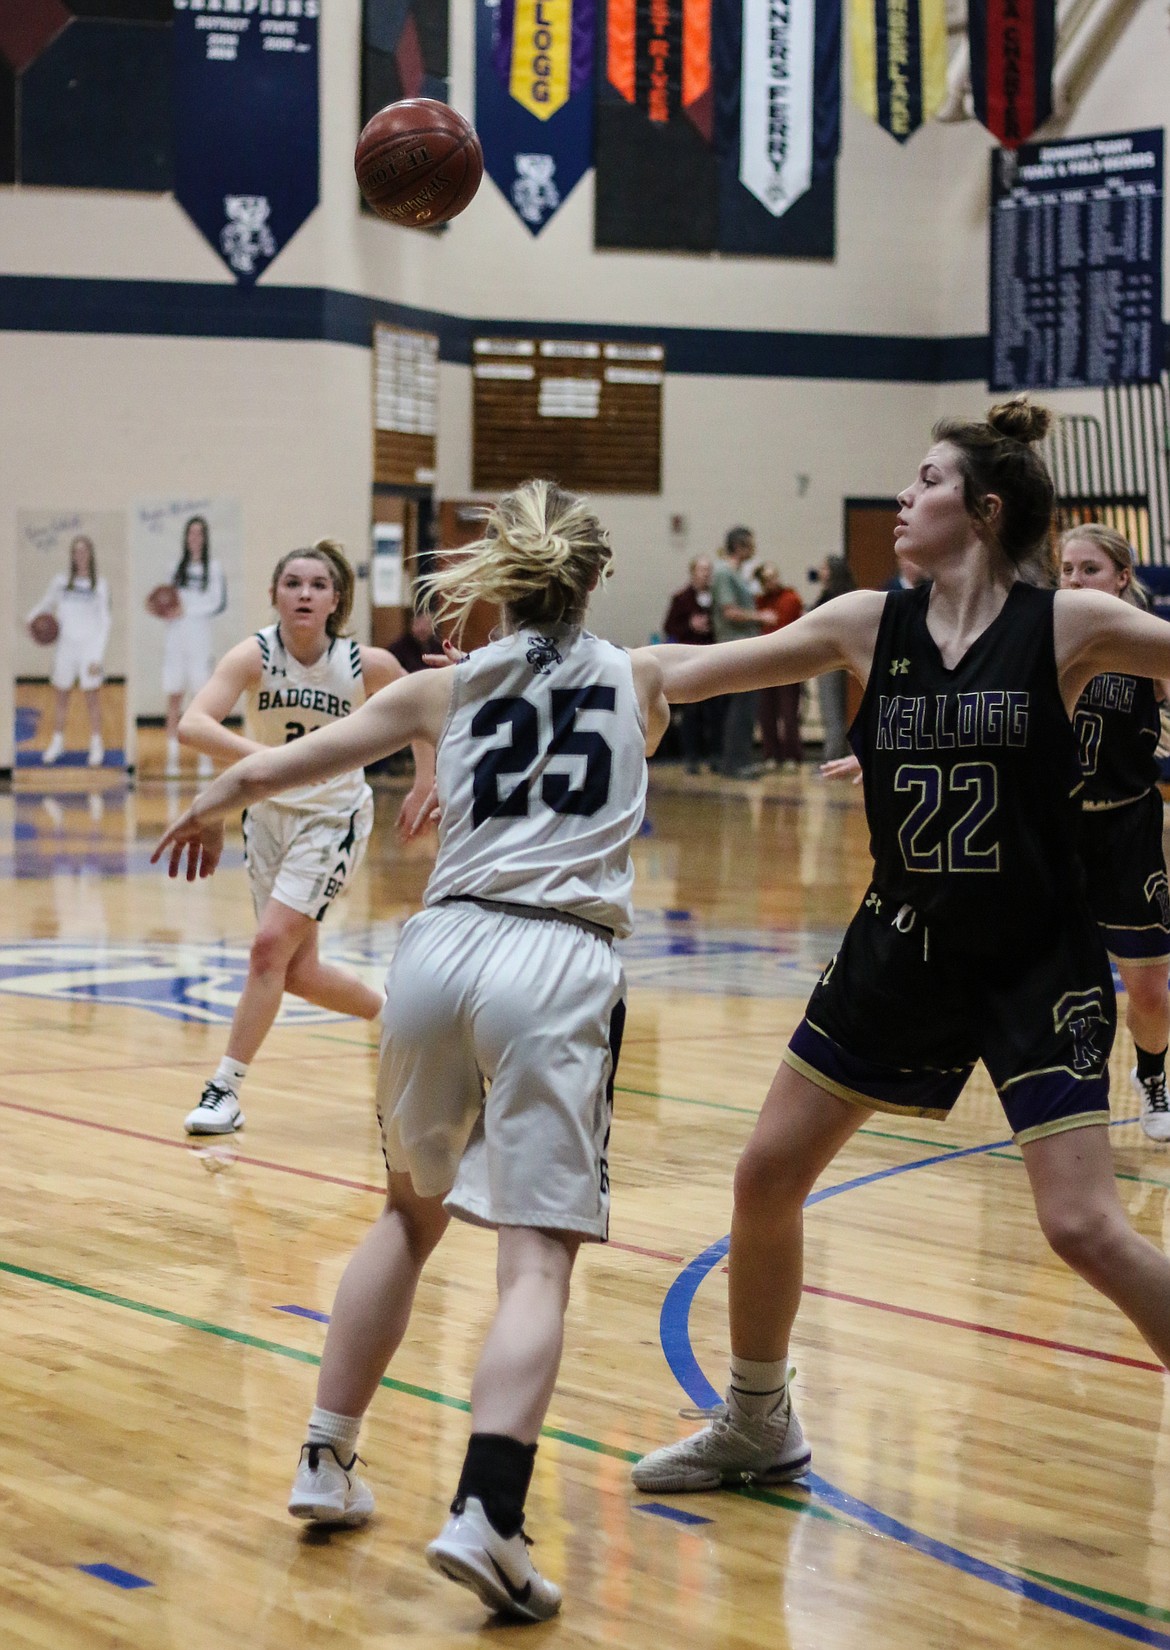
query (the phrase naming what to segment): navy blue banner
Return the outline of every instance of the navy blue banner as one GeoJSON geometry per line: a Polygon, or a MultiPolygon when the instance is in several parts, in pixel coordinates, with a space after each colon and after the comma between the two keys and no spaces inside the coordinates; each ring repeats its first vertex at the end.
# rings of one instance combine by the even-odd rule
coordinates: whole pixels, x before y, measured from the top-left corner
{"type": "Polygon", "coordinates": [[[552,24],[545,25],[545,7],[517,5],[515,0],[476,0],[476,129],[482,145],[486,171],[532,235],[538,235],[593,163],[593,0],[574,0],[548,11],[552,24]],[[551,37],[560,51],[559,74],[549,73],[555,64],[543,43],[551,37]],[[533,22],[539,38],[531,42],[520,32],[533,22]],[[543,119],[531,110],[551,107],[555,110],[543,119]]]}
{"type": "Polygon", "coordinates": [[[241,284],[252,285],[317,206],[319,195],[318,33],[319,0],[243,0],[239,12],[211,11],[205,0],[174,0],[173,77],[175,197],[241,284]]]}
{"type": "Polygon", "coordinates": [[[803,194],[778,217],[769,212],[741,181],[741,127],[743,103],[743,0],[713,0],[712,18],[715,94],[715,145],[718,157],[718,224],[715,244],[720,251],[791,257],[833,257],[835,250],[835,163],[841,144],[841,0],[814,0],[812,97],[806,116],[811,123],[810,184],[803,194]]]}

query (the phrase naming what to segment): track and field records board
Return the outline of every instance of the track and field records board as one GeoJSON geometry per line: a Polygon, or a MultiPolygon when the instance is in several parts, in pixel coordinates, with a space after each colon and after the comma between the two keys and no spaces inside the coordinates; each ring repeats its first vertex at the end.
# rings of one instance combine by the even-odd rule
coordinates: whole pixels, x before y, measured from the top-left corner
{"type": "Polygon", "coordinates": [[[478,490],[505,490],[530,477],[548,477],[573,490],[596,492],[660,493],[661,489],[661,428],[665,351],[660,343],[482,336],[473,340],[473,486],[478,490]]]}
{"type": "Polygon", "coordinates": [[[1028,145],[992,154],[989,382],[993,390],[1069,388],[1158,381],[1164,361],[1162,317],[1163,206],[1163,133],[1157,129],[1028,145]]]}

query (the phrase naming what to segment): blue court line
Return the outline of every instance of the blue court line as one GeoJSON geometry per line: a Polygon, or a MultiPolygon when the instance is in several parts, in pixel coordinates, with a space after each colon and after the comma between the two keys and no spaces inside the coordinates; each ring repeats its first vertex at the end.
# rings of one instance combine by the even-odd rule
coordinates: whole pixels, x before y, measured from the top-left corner
{"type": "MultiPolygon", "coordinates": [[[[806,1478],[812,1493],[834,1509],[877,1533],[995,1587],[1136,1642],[1170,1650],[1170,1636],[1017,1575],[916,1530],[811,1472],[806,1478]]],[[[668,1290],[660,1314],[660,1342],[673,1375],[694,1404],[703,1409],[722,1400],[699,1366],[690,1340],[689,1318],[692,1301],[705,1278],[727,1255],[731,1238],[727,1235],[712,1244],[686,1266],[668,1290]]],[[[1010,1139],[931,1156],[855,1178],[814,1192],[806,1201],[806,1209],[824,1200],[904,1173],[999,1150],[1012,1143],[1010,1139]]],[[[1128,1118],[1113,1120],[1113,1128],[1135,1121],[1128,1118]]]]}
{"type": "Polygon", "coordinates": [[[134,1590],[153,1587],[153,1583],[132,1573],[110,1564],[102,1562],[93,1564],[80,1564],[75,1567],[81,1571],[107,1582],[124,1590],[134,1590]]]}
{"type": "Polygon", "coordinates": [[[687,1512],[681,1509],[654,1502],[645,1502],[632,1505],[632,1510],[639,1513],[649,1513],[685,1526],[694,1526],[709,1525],[713,1523],[713,1519],[687,1512]]]}
{"type": "Polygon", "coordinates": [[[330,1321],[329,1315],[315,1310],[302,1307],[297,1305],[291,1304],[287,1305],[278,1305],[273,1309],[292,1315],[326,1324],[330,1321]]]}

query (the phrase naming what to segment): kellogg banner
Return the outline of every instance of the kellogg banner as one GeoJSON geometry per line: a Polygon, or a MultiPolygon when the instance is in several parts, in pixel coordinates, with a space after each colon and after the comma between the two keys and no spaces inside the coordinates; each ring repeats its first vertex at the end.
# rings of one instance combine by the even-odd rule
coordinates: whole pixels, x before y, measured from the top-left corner
{"type": "Polygon", "coordinates": [[[593,162],[593,77],[595,0],[477,0],[476,126],[483,147],[486,170],[532,235],[539,233],[593,162]]]}
{"type": "Polygon", "coordinates": [[[173,73],[175,197],[242,285],[254,283],[317,205],[319,192],[318,89],[318,0],[174,0],[173,73]]]}

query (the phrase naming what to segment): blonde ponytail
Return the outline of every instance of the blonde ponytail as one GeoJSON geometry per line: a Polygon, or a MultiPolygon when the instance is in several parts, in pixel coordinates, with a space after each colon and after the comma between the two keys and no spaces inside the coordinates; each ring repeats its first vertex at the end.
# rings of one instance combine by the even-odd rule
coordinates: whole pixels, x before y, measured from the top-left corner
{"type": "Polygon", "coordinates": [[[458,642],[477,603],[486,602],[503,607],[511,622],[519,627],[581,622],[593,587],[609,575],[612,554],[607,533],[586,501],[546,480],[530,480],[486,510],[483,537],[448,556],[448,565],[420,582],[420,600],[433,605],[437,622],[448,626],[458,642]]]}

